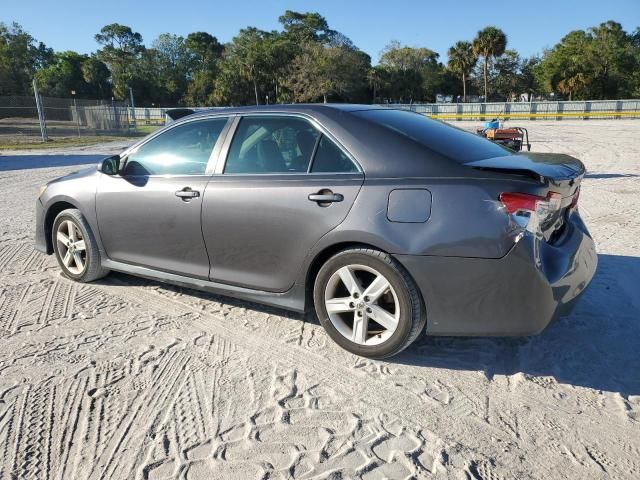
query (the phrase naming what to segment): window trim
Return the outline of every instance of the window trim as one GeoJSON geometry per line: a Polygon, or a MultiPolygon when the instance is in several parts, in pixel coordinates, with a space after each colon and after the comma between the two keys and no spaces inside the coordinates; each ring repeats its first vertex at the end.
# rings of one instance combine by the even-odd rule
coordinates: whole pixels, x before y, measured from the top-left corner
{"type": "Polygon", "coordinates": [[[324,134],[320,132],[312,150],[311,157],[307,170],[307,174],[311,174],[312,172],[312,168],[315,161],[315,158],[322,138],[324,134]]]}
{"type": "Polygon", "coordinates": [[[227,134],[219,155],[213,175],[221,175],[227,177],[237,176],[242,177],[253,177],[302,175],[309,176],[346,175],[357,175],[361,176],[365,173],[362,168],[353,155],[332,135],[330,131],[319,122],[312,116],[300,113],[278,112],[253,112],[244,114],[237,114],[227,134]],[[224,173],[224,169],[230,152],[231,145],[236,135],[240,121],[246,117],[294,117],[301,118],[309,122],[320,134],[316,142],[309,165],[306,172],[279,172],[263,173],[259,172],[247,173],[224,173]],[[311,172],[310,169],[314,161],[316,152],[320,138],[324,135],[328,137],[349,159],[356,166],[357,172],[311,172]]]}
{"type": "Polygon", "coordinates": [[[126,168],[126,164],[131,154],[135,153],[142,147],[151,141],[175,128],[191,123],[219,119],[226,119],[226,122],[221,131],[213,147],[206,164],[204,173],[198,174],[164,174],[142,175],[118,175],[123,178],[135,178],[139,177],[152,178],[172,178],[185,177],[194,178],[211,176],[214,168],[219,156],[222,145],[226,139],[235,115],[226,113],[220,114],[204,115],[186,119],[172,123],[164,127],[159,129],[124,151],[120,156],[122,164],[122,169],[126,168]]]}

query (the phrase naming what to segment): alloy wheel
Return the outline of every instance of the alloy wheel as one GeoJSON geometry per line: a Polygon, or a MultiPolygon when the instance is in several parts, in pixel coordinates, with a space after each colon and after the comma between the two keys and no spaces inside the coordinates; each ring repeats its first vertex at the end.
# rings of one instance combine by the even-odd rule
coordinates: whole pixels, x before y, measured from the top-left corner
{"type": "Polygon", "coordinates": [[[400,318],[400,304],[395,291],[386,277],[373,268],[363,265],[348,265],[340,268],[329,278],[325,291],[325,306],[329,319],[340,334],[355,344],[371,346],[382,343],[389,339],[397,329],[400,318]]]}
{"type": "Polygon", "coordinates": [[[56,234],[56,238],[58,253],[63,265],[71,274],[76,275],[82,274],[86,267],[87,263],[87,254],[85,240],[81,230],[72,220],[64,220],[58,226],[56,234]]]}

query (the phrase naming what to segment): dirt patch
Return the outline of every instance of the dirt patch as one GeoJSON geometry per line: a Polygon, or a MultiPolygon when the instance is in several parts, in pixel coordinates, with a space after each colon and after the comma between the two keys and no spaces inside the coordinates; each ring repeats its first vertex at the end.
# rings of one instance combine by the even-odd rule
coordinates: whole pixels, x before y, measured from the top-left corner
{"type": "MultiPolygon", "coordinates": [[[[598,274],[573,313],[552,323],[540,336],[521,339],[456,338],[422,338],[401,355],[384,362],[356,358],[335,346],[316,322],[289,313],[115,274],[88,286],[62,279],[54,259],[33,251],[34,201],[39,184],[79,167],[52,155],[15,166],[19,158],[0,157],[0,218],[0,479],[9,478],[452,478],[639,478],[640,472],[640,304],[637,282],[640,277],[640,145],[640,122],[626,121],[528,123],[534,151],[556,151],[580,157],[588,167],[579,207],[597,243],[600,256],[598,274]]],[[[111,153],[102,148],[69,152],[83,155],[111,153]]]]}

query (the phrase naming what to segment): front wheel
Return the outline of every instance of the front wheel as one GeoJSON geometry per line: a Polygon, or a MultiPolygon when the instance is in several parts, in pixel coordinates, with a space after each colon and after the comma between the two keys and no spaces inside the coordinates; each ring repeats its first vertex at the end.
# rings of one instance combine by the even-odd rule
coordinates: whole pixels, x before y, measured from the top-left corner
{"type": "Polygon", "coordinates": [[[69,278],[81,282],[91,282],[108,274],[109,270],[102,268],[99,248],[88,223],[79,210],[75,209],[63,210],[55,219],[52,230],[52,239],[55,256],[64,275],[69,278]]]}
{"type": "Polygon", "coordinates": [[[370,249],[347,249],[330,258],[319,271],[314,284],[314,302],[317,315],[323,327],[336,343],[354,354],[372,358],[384,358],[398,353],[410,345],[424,328],[426,320],[422,299],[413,280],[400,264],[387,253],[370,249]]]}

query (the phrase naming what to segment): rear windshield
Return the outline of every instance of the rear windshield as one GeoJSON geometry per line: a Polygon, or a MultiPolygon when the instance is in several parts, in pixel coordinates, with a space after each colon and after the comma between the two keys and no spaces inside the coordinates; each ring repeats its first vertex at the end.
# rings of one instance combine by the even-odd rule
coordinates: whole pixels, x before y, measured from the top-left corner
{"type": "Polygon", "coordinates": [[[423,115],[408,111],[388,109],[376,109],[353,112],[353,114],[392,130],[405,136],[417,142],[442,155],[462,164],[484,159],[508,155],[512,152],[479,136],[448,125],[442,122],[428,118],[423,115]]]}

